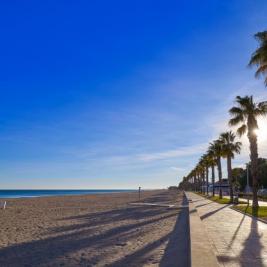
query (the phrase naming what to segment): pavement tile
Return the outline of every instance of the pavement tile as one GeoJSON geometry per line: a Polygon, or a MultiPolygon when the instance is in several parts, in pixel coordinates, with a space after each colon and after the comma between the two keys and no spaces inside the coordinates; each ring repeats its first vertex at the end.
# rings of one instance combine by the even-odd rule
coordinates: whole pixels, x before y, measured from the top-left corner
{"type": "Polygon", "coordinates": [[[187,193],[192,200],[196,208],[197,205],[197,212],[205,226],[214,251],[221,266],[232,267],[262,267],[267,266],[267,224],[264,223],[235,211],[230,209],[229,205],[224,205],[212,202],[193,193],[187,193]]]}

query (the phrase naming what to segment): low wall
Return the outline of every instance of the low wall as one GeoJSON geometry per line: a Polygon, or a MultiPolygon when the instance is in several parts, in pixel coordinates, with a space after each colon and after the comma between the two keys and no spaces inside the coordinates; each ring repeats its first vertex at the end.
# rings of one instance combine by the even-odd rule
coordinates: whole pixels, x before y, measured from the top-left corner
{"type": "Polygon", "coordinates": [[[210,242],[208,238],[207,232],[204,224],[201,220],[195,207],[193,202],[192,202],[188,193],[185,193],[189,203],[189,219],[190,229],[191,251],[191,267],[216,267],[220,266],[214,253],[210,242]]]}

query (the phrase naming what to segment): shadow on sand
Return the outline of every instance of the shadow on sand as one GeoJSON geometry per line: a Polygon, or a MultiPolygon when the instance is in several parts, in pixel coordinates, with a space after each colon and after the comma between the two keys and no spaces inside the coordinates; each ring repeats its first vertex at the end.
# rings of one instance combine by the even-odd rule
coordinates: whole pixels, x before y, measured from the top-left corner
{"type": "MultiPolygon", "coordinates": [[[[147,245],[141,249],[107,266],[108,267],[139,266],[150,261],[149,257],[151,252],[155,249],[163,242],[168,241],[168,243],[163,256],[160,261],[159,266],[162,267],[191,267],[191,251],[190,242],[189,219],[189,215],[188,208],[184,208],[186,209],[182,209],[177,218],[173,231],[161,238],[147,245]]],[[[182,205],[188,204],[185,196],[183,199],[182,205]]]]}
{"type": "MultiPolygon", "coordinates": [[[[173,231],[170,236],[169,241],[165,253],[160,262],[160,267],[172,267],[170,266],[178,267],[182,266],[187,267],[191,267],[191,249],[190,232],[189,213],[189,209],[187,208],[182,210],[178,217],[173,231]]],[[[188,203],[186,198],[184,196],[182,205],[187,205],[188,203]]]]}
{"type": "MultiPolygon", "coordinates": [[[[47,233],[53,236],[29,242],[13,245],[0,249],[0,266],[10,266],[15,267],[28,266],[94,266],[100,263],[113,252],[106,249],[112,245],[114,248],[124,242],[134,240],[138,237],[143,234],[142,227],[158,222],[162,221],[168,218],[177,217],[174,229],[166,235],[146,245],[140,249],[113,263],[105,266],[127,266],[129,262],[132,266],[136,266],[134,260],[140,262],[149,260],[149,253],[156,248],[163,242],[168,242],[167,246],[159,266],[165,267],[170,266],[174,267],[185,266],[190,266],[190,241],[188,225],[188,209],[182,209],[180,212],[160,207],[150,208],[152,207],[129,207],[114,210],[66,218],[65,220],[71,220],[68,225],[51,229],[47,233]],[[70,254],[75,253],[79,254],[81,249],[86,249],[102,252],[90,257],[84,257],[83,253],[73,262],[70,254]],[[107,227],[105,231],[101,229],[105,224],[107,227]],[[132,219],[134,223],[128,223],[132,219]]],[[[164,202],[168,200],[165,194],[159,194],[158,196],[145,200],[148,201],[164,202]]],[[[184,205],[186,200],[184,197],[183,203],[184,205]]]]}

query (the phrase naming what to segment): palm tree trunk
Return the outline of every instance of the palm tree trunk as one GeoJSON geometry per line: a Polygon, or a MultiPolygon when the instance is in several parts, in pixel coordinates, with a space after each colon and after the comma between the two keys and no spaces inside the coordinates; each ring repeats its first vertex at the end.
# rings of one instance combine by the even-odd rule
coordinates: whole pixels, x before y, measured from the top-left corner
{"type": "Polygon", "coordinates": [[[206,191],[207,197],[209,194],[209,171],[207,166],[206,168],[206,191]]]}
{"type": "Polygon", "coordinates": [[[222,199],[222,187],[221,189],[222,183],[222,176],[221,161],[221,157],[218,157],[217,160],[218,173],[219,183],[219,199],[222,199]]]}
{"type": "Polygon", "coordinates": [[[202,176],[202,193],[205,194],[205,172],[203,169],[202,176]]]}
{"type": "Polygon", "coordinates": [[[202,193],[202,185],[201,182],[202,184],[201,180],[202,178],[201,177],[201,173],[199,173],[198,176],[199,188],[199,192],[202,193]]]}
{"type": "Polygon", "coordinates": [[[203,174],[199,173],[199,185],[200,193],[202,193],[202,175],[203,174]]]}
{"type": "Polygon", "coordinates": [[[214,165],[212,165],[212,196],[216,195],[215,194],[215,190],[214,186],[215,180],[215,174],[214,165]]]}
{"type": "Polygon", "coordinates": [[[201,192],[202,194],[201,183],[201,176],[199,172],[198,176],[199,188],[199,192],[201,192]]]}
{"type": "Polygon", "coordinates": [[[227,167],[228,175],[229,187],[230,199],[230,203],[233,203],[233,188],[232,173],[231,158],[231,156],[227,156],[227,167]]]}
{"type": "Polygon", "coordinates": [[[250,151],[251,169],[252,183],[253,201],[252,206],[253,208],[257,208],[259,206],[258,203],[258,194],[257,196],[258,190],[258,152],[257,141],[257,137],[251,130],[248,132],[248,136],[250,144],[250,151]]]}

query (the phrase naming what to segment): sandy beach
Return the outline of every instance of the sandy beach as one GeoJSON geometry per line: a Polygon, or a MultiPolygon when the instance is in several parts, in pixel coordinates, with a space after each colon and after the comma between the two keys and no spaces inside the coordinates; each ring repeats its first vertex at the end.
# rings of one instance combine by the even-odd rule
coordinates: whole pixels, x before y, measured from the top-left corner
{"type": "MultiPolygon", "coordinates": [[[[119,193],[95,195],[48,197],[24,199],[16,199],[8,200],[7,210],[0,209],[0,266],[114,266],[186,266],[187,262],[188,238],[186,230],[187,218],[183,214],[184,210],[174,208],[129,205],[130,203],[138,201],[138,193],[119,193]]],[[[143,191],[141,199],[144,202],[160,203],[181,205],[183,200],[182,194],[165,190],[143,191]]]]}

